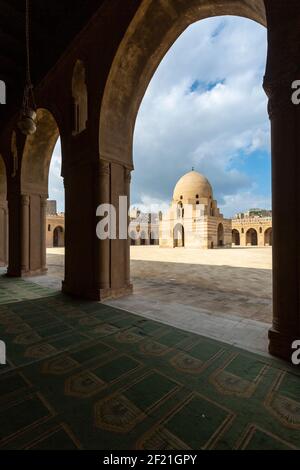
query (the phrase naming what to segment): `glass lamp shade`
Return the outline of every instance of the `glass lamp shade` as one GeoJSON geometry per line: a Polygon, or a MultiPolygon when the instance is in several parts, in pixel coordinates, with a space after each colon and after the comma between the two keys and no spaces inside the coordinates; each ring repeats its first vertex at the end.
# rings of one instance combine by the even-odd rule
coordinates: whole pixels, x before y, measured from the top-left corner
{"type": "Polygon", "coordinates": [[[18,121],[18,126],[21,132],[25,135],[31,135],[35,133],[37,129],[36,122],[36,113],[33,109],[29,109],[27,110],[22,112],[22,114],[19,123],[18,121]]]}

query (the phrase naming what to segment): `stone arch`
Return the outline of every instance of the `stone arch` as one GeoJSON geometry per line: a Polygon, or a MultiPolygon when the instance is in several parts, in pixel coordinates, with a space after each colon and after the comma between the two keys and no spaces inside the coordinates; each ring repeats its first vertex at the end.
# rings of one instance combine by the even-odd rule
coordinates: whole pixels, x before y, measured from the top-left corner
{"type": "Polygon", "coordinates": [[[36,133],[27,137],[23,152],[21,164],[21,256],[21,275],[37,275],[42,274],[47,271],[46,264],[46,240],[47,236],[46,215],[48,192],[49,168],[55,145],[59,136],[59,130],[55,119],[51,112],[41,107],[37,112],[37,129],[36,133]]]}
{"type": "Polygon", "coordinates": [[[232,244],[236,246],[240,246],[240,233],[237,229],[233,229],[232,232],[232,244]]]}
{"type": "Polygon", "coordinates": [[[246,235],[246,245],[249,246],[257,246],[258,244],[258,234],[256,229],[252,228],[251,228],[247,230],[246,235]]]}
{"type": "Polygon", "coordinates": [[[219,223],[217,231],[217,243],[218,247],[223,247],[224,245],[224,227],[222,223],[219,223]]]}
{"type": "Polygon", "coordinates": [[[53,247],[64,247],[64,228],[61,226],[56,226],[54,230],[53,231],[53,247]]]}
{"type": "Polygon", "coordinates": [[[37,114],[37,129],[36,133],[27,137],[22,158],[21,177],[21,190],[22,194],[34,192],[37,194],[48,196],[48,180],[50,164],[54,148],[59,136],[59,130],[55,119],[51,112],[45,109],[38,109],[37,114]]]}
{"type": "Polygon", "coordinates": [[[272,244],[272,227],[270,227],[266,229],[264,233],[264,245],[267,246],[272,246],[273,242],[272,244]]]}
{"type": "Polygon", "coordinates": [[[6,266],[8,261],[8,215],[7,192],[7,179],[6,166],[4,160],[0,154],[0,266],[6,266]]]}
{"type": "Polygon", "coordinates": [[[79,134],[85,130],[87,126],[88,116],[88,94],[86,80],[86,73],[84,64],[81,60],[77,60],[73,70],[72,83],[73,110],[73,135],[79,134]]]}
{"type": "Polygon", "coordinates": [[[184,247],[185,245],[185,233],[184,228],[182,224],[179,223],[174,227],[173,234],[174,248],[180,247],[184,247]]]}
{"type": "Polygon", "coordinates": [[[107,81],[102,102],[100,117],[100,132],[99,145],[102,158],[121,162],[131,167],[133,166],[132,153],[134,126],[141,102],[152,77],[164,56],[183,31],[194,22],[213,16],[232,15],[245,17],[266,26],[266,14],[263,0],[230,0],[223,2],[216,0],[162,0],[154,2],[150,0],[143,0],[120,45],[113,62],[107,81]],[[157,28],[158,20],[161,27],[157,28]]]}

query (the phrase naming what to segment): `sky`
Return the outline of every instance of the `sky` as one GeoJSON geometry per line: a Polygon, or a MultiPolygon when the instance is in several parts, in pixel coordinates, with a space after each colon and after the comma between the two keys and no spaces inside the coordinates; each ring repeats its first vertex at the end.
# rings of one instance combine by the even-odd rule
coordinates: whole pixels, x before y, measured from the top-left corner
{"type": "MultiPolygon", "coordinates": [[[[178,179],[193,167],[208,178],[211,183],[220,208],[226,217],[232,217],[235,213],[255,207],[269,209],[271,204],[270,126],[267,111],[267,98],[262,88],[262,84],[266,61],[267,41],[266,29],[251,20],[235,17],[216,17],[194,23],[180,36],[161,62],[146,92],[138,114],[134,136],[134,170],[132,179],[131,204],[144,210],[165,208],[170,204],[174,187],[178,179]]],[[[50,198],[57,199],[59,210],[63,210],[63,188],[60,176],[60,145],[58,141],[51,164],[49,192],[50,198]]]]}

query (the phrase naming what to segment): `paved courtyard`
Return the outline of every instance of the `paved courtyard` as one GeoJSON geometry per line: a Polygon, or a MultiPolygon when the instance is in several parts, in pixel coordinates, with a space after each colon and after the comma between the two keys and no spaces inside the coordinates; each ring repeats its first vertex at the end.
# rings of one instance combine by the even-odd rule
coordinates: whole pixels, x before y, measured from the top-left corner
{"type": "Polygon", "coordinates": [[[170,303],[178,303],[193,307],[200,307],[210,313],[219,315],[228,314],[265,322],[271,322],[271,300],[272,296],[271,275],[271,248],[241,248],[212,250],[160,249],[156,247],[132,247],[132,278],[135,288],[135,295],[142,295],[152,299],[170,303]]]}
{"type": "MultiPolygon", "coordinates": [[[[107,302],[109,305],[127,310],[145,317],[217,339],[255,351],[266,353],[267,347],[267,333],[272,317],[272,284],[271,280],[272,270],[272,248],[241,248],[210,250],[174,249],[176,250],[150,247],[131,247],[131,271],[134,288],[133,295],[107,302]]],[[[63,278],[64,250],[60,248],[48,249],[48,262],[49,272],[47,277],[31,279],[46,287],[59,289],[63,278]]]]}

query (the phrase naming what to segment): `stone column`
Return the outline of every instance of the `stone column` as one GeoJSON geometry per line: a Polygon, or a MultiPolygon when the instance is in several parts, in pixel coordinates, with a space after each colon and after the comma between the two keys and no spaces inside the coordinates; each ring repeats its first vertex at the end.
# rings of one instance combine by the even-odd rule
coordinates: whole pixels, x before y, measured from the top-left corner
{"type": "Polygon", "coordinates": [[[240,246],[241,246],[245,247],[246,245],[246,230],[244,227],[244,232],[243,234],[241,229],[240,236],[240,246]]]}
{"type": "Polygon", "coordinates": [[[5,263],[7,266],[8,262],[8,256],[9,244],[8,242],[9,238],[8,226],[9,222],[8,215],[8,208],[6,203],[5,216],[5,263]]]}
{"type": "MultiPolygon", "coordinates": [[[[100,297],[106,297],[111,286],[110,269],[111,269],[110,262],[111,240],[108,239],[104,240],[98,240],[98,262],[99,274],[98,272],[99,279],[100,297]]],[[[99,177],[96,182],[96,186],[98,189],[98,204],[110,204],[110,163],[104,160],[100,160],[98,173],[99,177]]]]}
{"type": "Polygon", "coordinates": [[[8,209],[8,205],[6,202],[5,215],[4,213],[5,217],[5,263],[7,266],[8,262],[9,244],[9,220],[8,209]]]}
{"type": "Polygon", "coordinates": [[[7,205],[6,201],[0,201],[0,266],[6,266],[7,264],[7,257],[8,252],[7,250],[8,242],[7,238],[8,232],[7,222],[8,224],[7,211],[7,205]]]}
{"type": "Polygon", "coordinates": [[[287,2],[272,2],[266,0],[269,51],[264,87],[269,98],[269,112],[271,123],[272,161],[273,219],[273,325],[269,332],[269,353],[290,361],[293,350],[291,346],[293,341],[300,338],[300,299],[299,295],[300,275],[300,118],[300,105],[292,104],[292,82],[300,79],[299,53],[300,47],[300,5],[298,1],[291,0],[287,2]]]}
{"type": "Polygon", "coordinates": [[[65,279],[63,283],[63,291],[71,295],[98,301],[121,296],[131,291],[131,286],[128,286],[129,268],[129,261],[128,240],[112,239],[100,240],[97,236],[96,229],[100,219],[96,216],[97,208],[102,204],[113,204],[118,214],[118,207],[119,196],[124,196],[124,169],[121,165],[99,158],[96,162],[78,158],[77,163],[70,166],[66,166],[64,170],[66,206],[65,210],[66,236],[65,261],[65,279]],[[84,191],[80,191],[80,188],[88,188],[84,191]],[[126,264],[125,271],[124,259],[126,264]]]}
{"type": "Polygon", "coordinates": [[[47,197],[43,196],[41,196],[40,205],[41,215],[40,220],[41,226],[40,224],[41,234],[41,270],[44,272],[48,271],[47,270],[46,243],[46,227],[47,197]]]}
{"type": "Polygon", "coordinates": [[[30,242],[29,237],[29,232],[30,228],[29,226],[30,222],[29,217],[29,213],[30,199],[28,195],[21,195],[21,271],[22,275],[26,275],[29,271],[30,267],[29,266],[29,246],[30,242]]]}
{"type": "Polygon", "coordinates": [[[8,254],[8,266],[7,275],[11,277],[19,277],[22,275],[21,270],[21,210],[20,197],[19,192],[17,188],[13,188],[13,190],[8,191],[8,211],[9,215],[8,222],[8,245],[9,249],[8,254]]]}
{"type": "MultiPolygon", "coordinates": [[[[128,244],[124,243],[125,257],[125,282],[127,286],[131,287],[130,272],[130,251],[131,241],[129,234],[130,235],[128,232],[128,239],[127,243],[128,244]]],[[[128,215],[127,219],[128,221],[127,226],[129,229],[130,221],[129,211],[130,207],[130,197],[131,175],[131,171],[127,169],[125,169],[125,194],[127,197],[127,209],[128,209],[127,213],[128,215]]]]}

